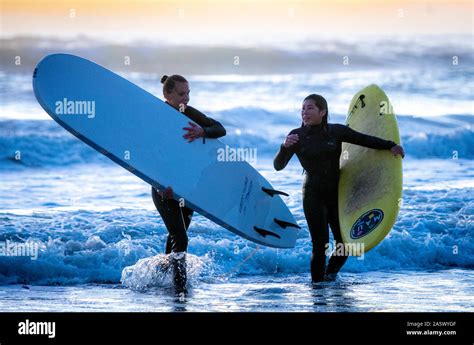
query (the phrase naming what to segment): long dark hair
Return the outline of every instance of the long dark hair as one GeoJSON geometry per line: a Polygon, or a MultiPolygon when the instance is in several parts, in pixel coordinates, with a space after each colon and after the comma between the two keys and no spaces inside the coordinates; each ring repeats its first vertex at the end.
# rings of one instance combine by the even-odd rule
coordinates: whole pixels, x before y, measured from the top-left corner
{"type": "Polygon", "coordinates": [[[322,122],[321,123],[326,130],[328,127],[328,122],[329,114],[328,107],[326,99],[322,96],[317,94],[309,94],[304,100],[304,101],[309,100],[307,99],[312,100],[319,109],[320,110],[326,110],[326,115],[322,118],[322,122]]]}
{"type": "Polygon", "coordinates": [[[163,93],[168,93],[172,92],[175,87],[176,82],[187,82],[187,81],[183,76],[179,75],[170,75],[172,76],[163,75],[161,79],[161,83],[163,84],[163,93]]]}

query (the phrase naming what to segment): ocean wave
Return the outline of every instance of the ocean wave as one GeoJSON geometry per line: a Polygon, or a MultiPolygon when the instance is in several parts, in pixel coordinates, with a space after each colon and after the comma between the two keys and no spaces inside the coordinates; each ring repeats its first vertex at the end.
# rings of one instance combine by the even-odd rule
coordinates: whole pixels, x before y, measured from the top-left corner
{"type": "Polygon", "coordinates": [[[31,167],[39,168],[44,167],[64,166],[76,164],[107,162],[106,158],[90,147],[74,137],[53,121],[20,121],[8,120],[0,122],[0,145],[1,159],[0,168],[31,167]]]}
{"type": "MultiPolygon", "coordinates": [[[[87,164],[91,163],[108,164],[109,160],[70,134],[53,121],[40,121],[28,120],[22,121],[6,120],[0,122],[0,169],[12,169],[16,167],[62,167],[77,164],[87,164]]],[[[473,116],[452,116],[428,118],[418,118],[407,116],[399,116],[402,141],[408,157],[419,158],[474,159],[474,139],[473,116]]],[[[271,158],[275,153],[287,133],[292,129],[298,126],[297,115],[294,119],[283,114],[273,113],[260,109],[235,109],[216,113],[215,117],[225,125],[228,134],[221,140],[231,148],[249,148],[256,149],[257,154],[262,158],[271,158]],[[258,126],[249,127],[248,123],[258,123],[258,126]]],[[[343,123],[343,116],[335,116],[331,117],[332,122],[343,123]]]]}
{"type": "Polygon", "coordinates": [[[283,73],[305,73],[344,70],[348,67],[359,69],[390,68],[402,68],[429,65],[445,66],[452,61],[455,56],[460,65],[472,65],[472,57],[469,36],[458,35],[447,37],[416,37],[410,38],[390,37],[347,39],[317,39],[278,46],[257,46],[253,47],[212,45],[183,46],[171,45],[163,42],[137,41],[123,43],[102,41],[86,36],[79,36],[75,38],[61,38],[34,36],[8,37],[0,39],[2,48],[0,51],[2,71],[30,71],[43,56],[51,53],[62,52],[76,54],[92,60],[113,70],[166,74],[179,68],[181,74],[227,74],[231,73],[248,74],[283,73]],[[12,63],[17,56],[21,57],[21,65],[12,63]],[[239,64],[235,63],[237,56],[239,64]]]}
{"type": "MultiPolygon", "coordinates": [[[[166,287],[170,285],[170,272],[166,264],[169,260],[163,253],[168,233],[156,211],[124,208],[104,212],[84,211],[80,210],[69,212],[47,212],[33,216],[21,215],[6,211],[0,215],[3,227],[0,237],[0,244],[4,248],[0,260],[0,285],[16,283],[33,284],[119,283],[121,279],[127,286],[140,289],[152,284],[166,287]],[[19,244],[29,246],[30,251],[23,251],[23,256],[13,255],[16,246],[17,254],[19,244]],[[6,252],[5,247],[14,248],[6,252]],[[154,270],[162,268],[162,273],[154,270]]],[[[390,233],[380,244],[360,258],[351,257],[341,272],[358,272],[388,270],[409,270],[420,271],[453,268],[474,269],[474,243],[472,239],[474,212],[473,189],[468,188],[461,190],[427,190],[405,189],[404,200],[398,220],[390,233]]],[[[198,215],[194,217],[189,233],[190,278],[194,283],[218,281],[234,275],[308,274],[311,254],[311,242],[302,211],[299,205],[293,212],[302,227],[295,248],[290,250],[270,248],[257,245],[241,238],[198,215]]]]}

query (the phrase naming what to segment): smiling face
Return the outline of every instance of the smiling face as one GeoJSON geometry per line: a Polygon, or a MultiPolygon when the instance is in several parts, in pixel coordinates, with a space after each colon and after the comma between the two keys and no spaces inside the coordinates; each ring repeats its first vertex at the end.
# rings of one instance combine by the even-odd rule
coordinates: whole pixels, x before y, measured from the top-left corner
{"type": "Polygon", "coordinates": [[[190,99],[190,91],[189,86],[187,82],[175,82],[175,86],[170,92],[166,91],[164,92],[164,96],[168,103],[174,107],[178,109],[182,107],[182,105],[187,106],[190,99]]]}
{"type": "Polygon", "coordinates": [[[320,110],[312,99],[306,99],[303,104],[302,108],[301,117],[302,115],[303,124],[306,126],[314,125],[318,125],[322,123],[322,119],[326,114],[327,113],[326,109],[320,110]]]}

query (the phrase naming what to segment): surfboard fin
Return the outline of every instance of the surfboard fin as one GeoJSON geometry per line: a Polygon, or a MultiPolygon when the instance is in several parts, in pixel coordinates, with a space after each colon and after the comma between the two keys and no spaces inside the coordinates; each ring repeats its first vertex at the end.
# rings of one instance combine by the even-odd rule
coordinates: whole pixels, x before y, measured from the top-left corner
{"type": "Polygon", "coordinates": [[[254,230],[260,234],[261,236],[266,237],[267,235],[269,236],[273,236],[278,238],[282,238],[279,235],[273,232],[254,226],[254,230]]]}
{"type": "Polygon", "coordinates": [[[278,218],[274,218],[274,221],[281,227],[285,229],[287,228],[285,227],[294,227],[300,229],[301,227],[297,224],[292,223],[277,219],[278,218]]]}
{"type": "Polygon", "coordinates": [[[290,195],[281,191],[276,190],[263,187],[262,186],[262,190],[266,193],[270,195],[272,197],[277,194],[287,196],[289,196],[290,195]]]}

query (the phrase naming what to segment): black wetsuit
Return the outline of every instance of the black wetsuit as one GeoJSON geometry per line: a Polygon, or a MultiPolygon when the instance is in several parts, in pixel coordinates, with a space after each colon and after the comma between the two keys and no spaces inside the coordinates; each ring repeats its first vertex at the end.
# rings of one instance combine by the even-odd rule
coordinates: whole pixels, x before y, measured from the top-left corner
{"type": "MultiPolygon", "coordinates": [[[[166,244],[165,254],[183,252],[187,250],[188,243],[187,230],[190,224],[193,214],[193,210],[185,206],[181,207],[179,202],[173,199],[163,198],[159,195],[159,191],[152,187],[152,198],[156,208],[162,218],[169,233],[166,244]]],[[[203,128],[205,135],[202,142],[205,143],[205,138],[218,138],[224,136],[226,132],[225,128],[218,122],[210,118],[191,106],[187,106],[183,114],[191,120],[203,128]]],[[[175,267],[175,285],[183,287],[186,283],[185,262],[181,261],[175,267]]],[[[186,133],[183,130],[183,135],[186,133]]]]}
{"type": "Polygon", "coordinates": [[[347,260],[347,256],[340,256],[332,255],[326,271],[326,245],[329,241],[328,223],[330,225],[336,245],[342,242],[341,232],[339,227],[338,204],[339,163],[340,159],[342,141],[375,149],[391,149],[396,143],[360,133],[353,130],[347,126],[338,124],[328,124],[327,127],[323,125],[307,126],[292,130],[289,134],[298,134],[300,141],[286,149],[282,144],[274,160],[274,168],[281,171],[287,164],[295,153],[305,171],[305,176],[303,186],[303,207],[311,237],[313,246],[311,261],[311,273],[313,282],[323,281],[325,274],[336,274],[347,260]]]}

